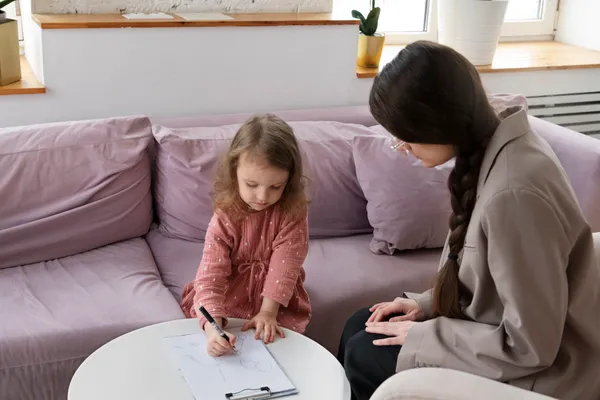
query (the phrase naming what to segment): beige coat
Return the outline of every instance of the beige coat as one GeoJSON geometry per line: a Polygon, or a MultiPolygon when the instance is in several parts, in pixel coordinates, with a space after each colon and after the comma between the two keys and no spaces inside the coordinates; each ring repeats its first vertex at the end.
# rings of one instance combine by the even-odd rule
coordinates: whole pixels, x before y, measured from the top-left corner
{"type": "MultiPolygon", "coordinates": [[[[468,297],[462,298],[463,311],[472,321],[439,317],[417,324],[410,330],[397,362],[397,372],[417,367],[438,366],[472,373],[565,400],[600,400],[600,267],[595,258],[591,231],[583,216],[564,170],[548,144],[530,130],[526,111],[519,109],[502,121],[486,152],[480,172],[477,201],[468,229],[464,248],[460,260],[460,279],[468,291],[468,297]]],[[[430,291],[420,294],[406,294],[419,302],[428,317],[432,316],[430,291]]],[[[442,256],[441,265],[445,261],[447,247],[442,256]]]]}

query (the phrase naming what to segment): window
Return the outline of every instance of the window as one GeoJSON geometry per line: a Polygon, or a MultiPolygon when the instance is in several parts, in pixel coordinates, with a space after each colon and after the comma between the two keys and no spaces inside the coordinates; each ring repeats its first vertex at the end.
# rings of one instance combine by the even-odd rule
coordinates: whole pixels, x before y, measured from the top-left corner
{"type": "Polygon", "coordinates": [[[501,35],[505,37],[549,36],[553,35],[556,22],[558,4],[558,0],[510,0],[505,19],[501,35]]]}
{"type": "MultiPolygon", "coordinates": [[[[437,40],[437,2],[442,0],[376,0],[376,5],[381,7],[381,15],[379,23],[379,30],[386,33],[386,44],[399,44],[421,39],[432,40],[437,40]]],[[[558,0],[510,0],[501,34],[503,40],[524,40],[545,37],[549,39],[553,34],[558,0]]],[[[370,0],[334,0],[333,12],[350,15],[351,10],[356,9],[362,12],[366,16],[370,6],[370,0]]]]}

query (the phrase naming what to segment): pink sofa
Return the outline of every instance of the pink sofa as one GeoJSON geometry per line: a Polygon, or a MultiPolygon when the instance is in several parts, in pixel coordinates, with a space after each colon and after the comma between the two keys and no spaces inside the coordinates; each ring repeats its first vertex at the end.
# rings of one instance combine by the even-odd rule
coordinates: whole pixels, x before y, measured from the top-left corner
{"type": "MultiPolygon", "coordinates": [[[[69,380],[82,361],[97,348],[118,336],[142,326],[184,317],[178,305],[183,285],[193,278],[202,253],[202,238],[210,213],[209,187],[218,153],[226,147],[228,139],[246,115],[224,116],[151,121],[145,117],[129,117],[0,129],[0,370],[0,400],[66,400],[69,380]]],[[[306,334],[334,353],[345,321],[355,309],[396,296],[403,291],[421,291],[430,285],[440,256],[439,229],[445,229],[446,221],[428,218],[427,210],[443,210],[445,199],[426,203],[407,199],[406,220],[398,225],[406,234],[379,249],[401,249],[391,255],[374,252],[372,226],[378,211],[377,201],[356,175],[369,166],[355,163],[356,154],[369,158],[357,137],[375,137],[372,148],[380,146],[381,135],[366,107],[283,112],[278,114],[292,122],[299,135],[309,170],[311,202],[311,244],[306,264],[307,286],[315,314],[306,334]]],[[[567,170],[590,224],[600,231],[600,188],[591,183],[600,181],[600,142],[554,125],[532,118],[533,127],[551,143],[567,170]]],[[[444,183],[420,179],[406,182],[426,191],[444,183]]],[[[405,164],[403,176],[420,173],[405,164]]],[[[431,171],[437,179],[448,170],[431,171]]]]}

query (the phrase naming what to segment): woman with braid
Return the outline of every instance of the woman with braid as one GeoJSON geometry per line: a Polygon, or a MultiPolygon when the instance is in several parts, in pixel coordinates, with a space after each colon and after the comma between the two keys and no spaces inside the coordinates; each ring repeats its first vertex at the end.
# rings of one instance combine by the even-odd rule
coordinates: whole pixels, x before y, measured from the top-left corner
{"type": "Polygon", "coordinates": [[[549,145],[530,129],[526,111],[520,108],[510,109],[498,116],[489,103],[476,69],[462,56],[450,48],[430,42],[420,41],[407,46],[376,77],[370,95],[370,106],[373,117],[396,138],[395,149],[420,159],[425,167],[435,167],[454,159],[454,166],[448,181],[452,210],[449,222],[450,230],[436,279],[431,289],[421,294],[406,293],[390,302],[379,303],[357,313],[349,319],[342,335],[339,356],[351,385],[353,400],[368,400],[381,383],[397,372],[419,367],[442,367],[475,374],[564,400],[598,400],[600,395],[600,274],[594,251],[591,230],[584,218],[568,179],[549,145]]]}

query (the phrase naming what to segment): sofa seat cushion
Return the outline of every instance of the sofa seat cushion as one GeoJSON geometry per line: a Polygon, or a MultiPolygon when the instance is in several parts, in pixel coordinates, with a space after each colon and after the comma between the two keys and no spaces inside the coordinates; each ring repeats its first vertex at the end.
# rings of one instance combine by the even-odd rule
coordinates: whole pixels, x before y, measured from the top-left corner
{"type": "MultiPolygon", "coordinates": [[[[357,310],[381,301],[389,301],[400,295],[405,291],[420,292],[431,286],[441,255],[441,249],[417,250],[401,252],[391,255],[376,255],[369,251],[369,244],[373,235],[367,234],[340,238],[312,239],[309,244],[309,252],[305,263],[306,277],[305,285],[311,300],[313,315],[306,334],[335,354],[342,331],[347,319],[357,310]]],[[[146,238],[152,250],[163,279],[174,295],[180,300],[183,286],[194,278],[202,256],[202,244],[166,236],[157,229],[152,229],[146,238]]]]}
{"type": "Polygon", "coordinates": [[[0,400],[46,400],[65,399],[70,379],[81,362],[96,349],[111,340],[129,331],[155,323],[181,318],[183,315],[176,301],[163,284],[147,244],[143,239],[137,238],[56,260],[0,270],[0,383],[0,400]]]}
{"type": "Polygon", "coordinates": [[[311,245],[305,265],[307,277],[306,285],[313,308],[313,315],[306,334],[321,344],[333,353],[337,354],[339,340],[347,319],[356,311],[382,301],[390,301],[406,292],[422,292],[432,285],[441,254],[441,249],[414,250],[402,252],[392,255],[376,255],[369,251],[369,244],[373,235],[359,235],[343,238],[330,238],[311,241],[311,245]]]}

